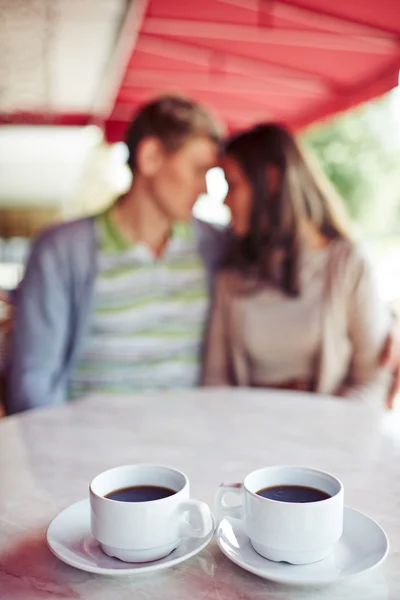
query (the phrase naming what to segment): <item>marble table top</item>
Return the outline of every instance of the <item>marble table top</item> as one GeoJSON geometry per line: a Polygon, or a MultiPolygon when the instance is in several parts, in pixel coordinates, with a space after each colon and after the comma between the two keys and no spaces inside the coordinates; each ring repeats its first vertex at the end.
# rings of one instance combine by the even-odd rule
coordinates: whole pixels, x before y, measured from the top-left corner
{"type": "Polygon", "coordinates": [[[359,403],[298,393],[256,390],[226,390],[222,389],[129,397],[92,397],[63,406],[33,411],[0,421],[0,599],[7,600],[87,599],[92,600],[259,600],[263,599],[284,600],[309,599],[322,600],[383,600],[400,598],[400,416],[359,403]],[[45,531],[51,519],[64,507],[87,496],[89,482],[94,475],[112,466],[138,462],[152,462],[172,465],[185,472],[190,477],[192,497],[212,503],[219,482],[241,480],[249,470],[272,464],[302,464],[331,471],[344,482],[346,503],[370,515],[384,527],[390,538],[391,550],[385,564],[373,571],[341,585],[317,590],[286,587],[263,580],[238,568],[222,555],[214,541],[197,556],[178,566],[158,573],[125,578],[109,578],[85,573],[63,564],[50,553],[45,543],[45,531]]]}

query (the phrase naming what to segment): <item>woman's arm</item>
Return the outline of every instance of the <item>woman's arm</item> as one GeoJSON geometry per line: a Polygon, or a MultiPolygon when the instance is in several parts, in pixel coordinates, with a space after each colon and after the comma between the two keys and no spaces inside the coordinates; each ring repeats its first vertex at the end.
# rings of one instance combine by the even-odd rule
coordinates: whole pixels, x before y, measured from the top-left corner
{"type": "Polygon", "coordinates": [[[391,330],[386,338],[383,350],[380,357],[380,365],[385,367],[391,372],[391,384],[386,402],[386,406],[389,410],[393,408],[396,397],[399,393],[400,389],[400,336],[397,330],[397,315],[393,312],[393,318],[394,322],[392,324],[391,330]]]}
{"type": "Polygon", "coordinates": [[[226,277],[224,273],[220,273],[216,279],[215,286],[209,318],[205,339],[201,383],[202,386],[228,386],[233,384],[230,375],[230,364],[228,348],[228,306],[231,299],[227,289],[226,277]]]}
{"type": "Polygon", "coordinates": [[[389,392],[390,380],[390,374],[387,368],[380,366],[380,360],[386,337],[390,329],[391,323],[390,311],[379,298],[378,290],[369,261],[364,257],[358,254],[355,268],[351,275],[352,279],[352,287],[349,299],[348,328],[348,333],[352,348],[352,360],[347,380],[338,394],[344,397],[355,398],[366,400],[378,400],[384,403],[389,392]]]}

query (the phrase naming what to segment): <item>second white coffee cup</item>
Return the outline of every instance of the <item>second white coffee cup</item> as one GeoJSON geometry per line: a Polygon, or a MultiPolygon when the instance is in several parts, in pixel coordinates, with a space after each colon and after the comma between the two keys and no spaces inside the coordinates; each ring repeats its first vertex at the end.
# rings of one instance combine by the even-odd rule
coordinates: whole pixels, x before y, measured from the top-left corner
{"type": "Polygon", "coordinates": [[[242,483],[222,484],[218,491],[216,499],[216,512],[220,519],[226,516],[241,518],[246,533],[254,549],[262,556],[272,561],[281,562],[285,561],[294,564],[304,564],[316,562],[325,558],[342,535],[343,525],[343,484],[335,477],[325,472],[308,468],[293,466],[274,466],[260,469],[247,475],[242,483]],[[277,486],[304,486],[324,492],[328,497],[319,501],[304,502],[282,501],[261,496],[256,492],[277,486]],[[227,493],[240,495],[241,505],[232,507],[226,504],[227,493]]]}
{"type": "Polygon", "coordinates": [[[98,541],[106,554],[128,562],[145,562],[157,560],[166,556],[179,546],[183,537],[204,537],[212,531],[212,519],[209,507],[205,503],[189,499],[189,482],[187,477],[179,471],[168,467],[155,465],[129,465],[114,468],[104,472],[94,478],[90,485],[91,525],[92,534],[98,541]],[[166,488],[171,492],[170,496],[154,500],[130,502],[117,500],[106,497],[117,490],[142,486],[152,486],[166,488]]]}

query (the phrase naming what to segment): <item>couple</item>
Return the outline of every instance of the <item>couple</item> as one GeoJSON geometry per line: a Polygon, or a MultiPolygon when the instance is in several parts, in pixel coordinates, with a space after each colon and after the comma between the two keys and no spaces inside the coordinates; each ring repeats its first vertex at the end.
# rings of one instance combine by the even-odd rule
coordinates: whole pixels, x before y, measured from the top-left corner
{"type": "Polygon", "coordinates": [[[368,264],[352,240],[340,201],[317,175],[304,157],[293,137],[283,128],[273,124],[259,125],[226,141],[221,148],[222,133],[219,123],[199,104],[179,97],[163,96],[142,107],[131,122],[126,137],[133,180],[130,190],[104,214],[55,227],[43,233],[33,246],[17,301],[8,385],[8,413],[13,413],[36,407],[60,403],[91,392],[126,393],[148,389],[169,389],[196,385],[265,386],[318,392],[352,397],[384,399],[389,387],[388,374],[377,364],[390,324],[389,314],[379,302],[368,264]],[[206,172],[220,161],[229,186],[226,202],[232,213],[231,230],[222,230],[192,218],[192,208],[199,195],[206,192],[206,172]],[[213,295],[210,312],[207,292],[213,295]],[[203,335],[208,315],[207,335],[203,335]]]}

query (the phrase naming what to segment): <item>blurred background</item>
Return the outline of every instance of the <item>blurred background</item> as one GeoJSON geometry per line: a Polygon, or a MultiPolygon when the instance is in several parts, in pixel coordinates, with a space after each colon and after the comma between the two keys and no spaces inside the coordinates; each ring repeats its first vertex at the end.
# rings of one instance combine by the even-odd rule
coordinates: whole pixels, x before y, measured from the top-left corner
{"type": "MultiPolygon", "coordinates": [[[[135,0],[0,0],[0,289],[15,289],[22,276],[31,240],[44,226],[102,210],[127,188],[130,182],[123,139],[126,125],[137,106],[157,94],[168,91],[185,93],[209,105],[232,132],[260,121],[277,120],[293,128],[316,157],[344,199],[357,228],[358,234],[375,261],[382,295],[396,307],[400,304],[400,95],[398,84],[400,61],[400,3],[396,0],[353,2],[334,0],[135,0]]],[[[207,220],[226,224],[230,218],[223,206],[226,185],[222,172],[217,168],[208,173],[208,195],[198,200],[195,214],[207,220]]]]}

